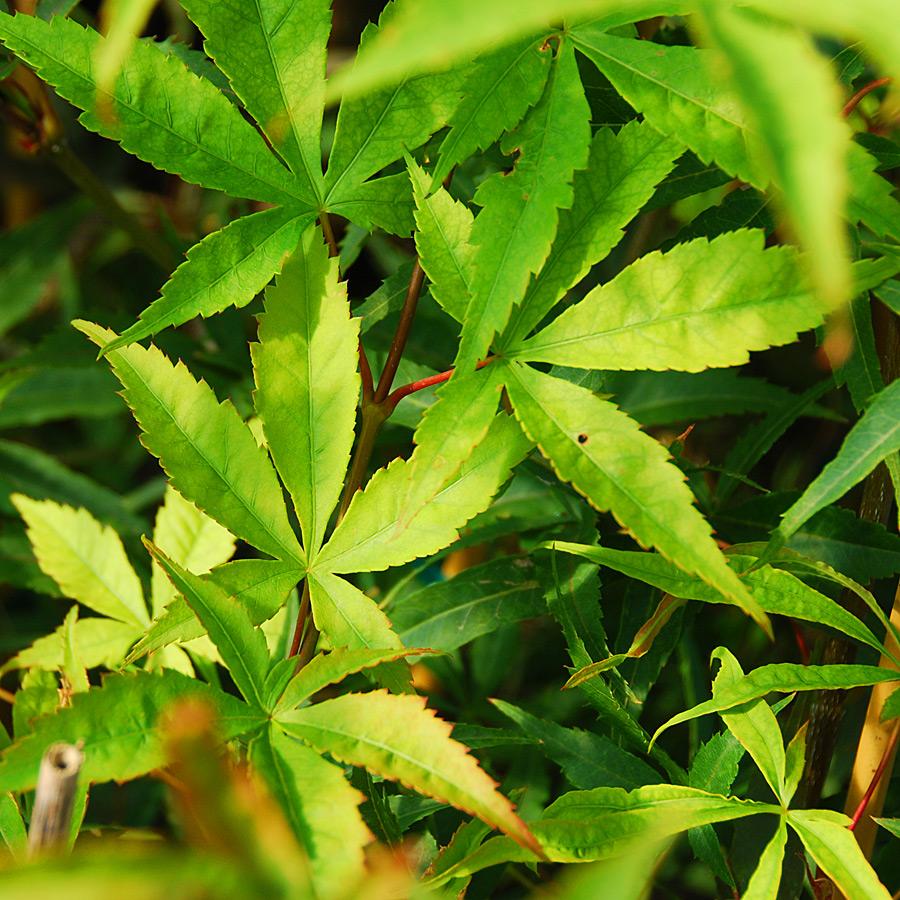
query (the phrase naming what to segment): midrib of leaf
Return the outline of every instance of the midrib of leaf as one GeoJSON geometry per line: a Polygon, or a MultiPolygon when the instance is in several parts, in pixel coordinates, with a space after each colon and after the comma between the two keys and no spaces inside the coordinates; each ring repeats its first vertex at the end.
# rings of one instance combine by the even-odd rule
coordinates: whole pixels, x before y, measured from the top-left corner
{"type": "Polygon", "coordinates": [[[132,371],[138,378],[157,403],[158,408],[164,410],[172,423],[183,436],[186,441],[201,457],[218,477],[229,493],[240,500],[242,506],[261,527],[264,532],[270,535],[285,552],[286,557],[302,566],[304,562],[297,557],[293,550],[284,545],[280,537],[276,534],[260,519],[258,511],[247,504],[243,497],[233,491],[230,483],[219,469],[209,458],[203,450],[190,437],[170,411],[167,406],[150,385],[132,366],[132,371]]]}
{"type": "MultiPolygon", "coordinates": [[[[610,476],[606,469],[594,457],[588,457],[591,461],[615,487],[633,503],[635,507],[645,511],[649,509],[643,502],[638,500],[628,488],[627,483],[627,477],[623,480],[610,476]]],[[[554,415],[553,410],[542,405],[521,379],[517,379],[519,386],[531,397],[533,402],[542,409],[544,413],[552,422],[560,434],[567,437],[567,432],[565,428],[554,415]]],[[[656,528],[673,539],[678,544],[683,543],[683,539],[666,524],[654,517],[653,521],[656,528]]],[[[649,440],[653,440],[649,435],[645,435],[649,440]]],[[[547,455],[552,461],[552,457],[548,452],[547,455]]],[[[581,493],[581,489],[576,488],[581,493]]]]}
{"type": "Polygon", "coordinates": [[[384,106],[380,115],[370,128],[367,137],[349,162],[338,175],[333,185],[328,191],[323,204],[326,208],[337,192],[338,187],[353,168],[368,147],[381,124],[384,119],[392,109],[393,102],[407,82],[405,79],[396,86],[388,102],[384,106]]]}
{"type": "MultiPolygon", "coordinates": [[[[132,104],[130,87],[127,82],[127,73],[123,71],[120,76],[120,82],[124,87],[128,96],[128,102],[125,102],[106,90],[99,90],[96,84],[83,77],[68,66],[64,59],[52,56],[56,63],[69,72],[74,81],[80,81],[98,96],[102,96],[108,108],[114,108],[117,102],[146,121],[151,123],[160,130],[168,132],[180,141],[193,145],[199,153],[219,160],[224,164],[223,168],[233,168],[251,176],[255,180],[272,187],[277,191],[298,200],[303,206],[308,208],[307,201],[284,184],[275,184],[255,171],[244,167],[237,161],[223,157],[195,141],[191,141],[184,135],[174,130],[168,122],[164,123],[149,116],[145,110],[132,104]]],[[[15,39],[32,48],[37,52],[47,56],[51,55],[46,49],[38,46],[18,33],[15,39]]],[[[290,174],[286,168],[286,173],[290,174]]]]}
{"type": "MultiPolygon", "coordinates": [[[[346,622],[352,632],[356,635],[360,642],[361,648],[366,646],[370,643],[356,625],[352,618],[348,617],[341,605],[333,596],[323,581],[315,579],[322,592],[341,618],[346,622]]],[[[341,577],[330,573],[334,579],[341,577]]],[[[310,576],[314,578],[314,573],[310,572],[310,576]]]]}
{"type": "MultiPolygon", "coordinates": [[[[292,108],[288,101],[280,68],[276,64],[276,58],[271,43],[270,34],[266,29],[262,28],[269,57],[272,63],[272,68],[276,74],[277,84],[283,107],[290,121],[292,137],[297,148],[297,153],[301,160],[310,186],[317,202],[321,207],[322,201],[320,190],[321,172],[315,177],[304,152],[298,136],[299,132],[292,108]]],[[[262,5],[259,0],[254,0],[258,15],[258,19],[261,25],[265,21],[262,5]]],[[[290,12],[290,6],[273,30],[272,35],[276,33],[287,19],[290,12]]]]}

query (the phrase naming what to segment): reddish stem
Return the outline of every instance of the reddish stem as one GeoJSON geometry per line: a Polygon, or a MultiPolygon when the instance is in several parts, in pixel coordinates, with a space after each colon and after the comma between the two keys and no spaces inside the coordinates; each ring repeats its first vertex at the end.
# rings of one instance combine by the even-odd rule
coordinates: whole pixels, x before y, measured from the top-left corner
{"type": "Polygon", "coordinates": [[[891,83],[892,78],[888,77],[883,77],[871,81],[854,94],[842,109],[842,116],[846,119],[863,98],[874,90],[891,83]]]}
{"type": "MultiPolygon", "coordinates": [[[[415,381],[401,387],[392,392],[387,398],[385,402],[389,409],[393,410],[400,401],[411,394],[419,390],[448,381],[455,370],[451,369],[444,372],[415,381]]],[[[496,357],[490,356],[476,365],[476,369],[480,369],[492,361],[496,357]]]]}
{"type": "Polygon", "coordinates": [[[327,242],[329,250],[329,256],[333,258],[338,256],[339,254],[333,230],[328,213],[323,210],[319,216],[319,221],[327,242]]]}
{"type": "Polygon", "coordinates": [[[847,830],[853,831],[856,827],[864,814],[868,804],[877,787],[880,780],[885,771],[900,736],[900,719],[898,719],[894,726],[878,767],[873,776],[871,781],[852,818],[852,821],[847,830]]]}
{"type": "Polygon", "coordinates": [[[362,395],[363,403],[368,403],[372,402],[374,390],[373,385],[373,378],[371,370],[361,338],[359,339],[359,354],[360,368],[362,383],[362,395]]]}
{"type": "Polygon", "coordinates": [[[304,584],[300,606],[298,612],[294,633],[290,650],[288,656],[290,658],[297,655],[300,648],[305,624],[309,614],[310,598],[308,580],[305,580],[304,584]]]}

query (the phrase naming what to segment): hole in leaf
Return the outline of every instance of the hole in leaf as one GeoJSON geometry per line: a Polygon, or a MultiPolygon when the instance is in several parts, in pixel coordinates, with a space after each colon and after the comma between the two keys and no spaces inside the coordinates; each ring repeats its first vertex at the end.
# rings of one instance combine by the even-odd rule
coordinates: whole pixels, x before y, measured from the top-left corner
{"type": "Polygon", "coordinates": [[[577,436],[577,440],[579,444],[583,444],[587,443],[588,439],[588,434],[582,433],[577,436]]]}

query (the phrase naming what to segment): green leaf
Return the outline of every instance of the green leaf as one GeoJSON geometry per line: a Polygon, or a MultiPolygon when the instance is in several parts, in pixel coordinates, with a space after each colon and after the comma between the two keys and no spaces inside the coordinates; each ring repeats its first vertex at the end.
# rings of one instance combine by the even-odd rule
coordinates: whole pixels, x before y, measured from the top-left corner
{"type": "Polygon", "coordinates": [[[410,484],[398,526],[398,530],[405,530],[411,522],[460,469],[486,435],[496,415],[503,385],[503,369],[499,366],[487,366],[482,369],[452,378],[437,391],[437,400],[425,412],[413,436],[416,446],[408,462],[408,477],[410,484]]]}
{"type": "MultiPolygon", "coordinates": [[[[660,784],[642,787],[630,792],[617,788],[601,788],[564,794],[544,811],[540,820],[529,825],[548,859],[555,862],[583,862],[616,856],[637,845],[659,840],[700,825],[741,818],[754,814],[778,812],[779,808],[772,805],[728,798],[685,786],[660,784]]],[[[469,874],[502,862],[536,862],[535,855],[504,837],[496,837],[489,840],[458,865],[446,871],[444,877],[469,874]]]]}
{"type": "MultiPolygon", "coordinates": [[[[157,348],[134,345],[108,353],[114,371],[126,389],[124,395],[144,433],[143,442],[152,455],[158,456],[172,483],[181,494],[237,536],[266,553],[304,565],[303,553],[289,524],[278,479],[265,450],[260,447],[230,402],[218,403],[211,389],[203,382],[197,382],[181,362],[175,367],[157,348]]],[[[114,337],[114,332],[77,320],[76,327],[101,346],[114,337]]]]}
{"type": "Polygon", "coordinates": [[[844,689],[900,680],[900,673],[873,666],[841,665],[805,666],[788,663],[780,663],[760,667],[745,675],[729,687],[722,690],[713,698],[674,716],[657,729],[653,737],[654,742],[662,732],[675,725],[709,713],[727,710],[746,702],[762,697],[771,692],[791,693],[798,691],[844,689]]]}
{"type": "Polygon", "coordinates": [[[584,389],[520,365],[510,367],[507,388],[513,407],[525,430],[547,456],[562,479],[569,481],[598,509],[608,510],[645,546],[654,546],[687,572],[694,573],[721,591],[767,628],[768,619],[727,564],[710,535],[710,528],[693,505],[693,497],[680,472],[668,464],[666,450],[650,437],[640,432],[636,423],[612,406],[584,389]]]}
{"type": "Polygon", "coordinates": [[[563,727],[553,722],[537,718],[513,705],[493,698],[492,703],[520,726],[525,733],[539,740],[542,753],[560,765],[567,779],[577,788],[586,790],[601,787],[617,787],[630,789],[661,782],[662,776],[640,758],[620,748],[607,738],[581,729],[563,727]]]}
{"type": "Polygon", "coordinates": [[[543,0],[522,0],[511,16],[509,5],[501,0],[462,0],[450,6],[440,0],[419,0],[402,4],[392,22],[366,50],[353,69],[336,77],[329,85],[326,98],[332,100],[340,95],[361,96],[376,86],[391,82],[409,71],[427,71],[466,61],[485,48],[494,48],[513,41],[531,32],[546,33],[549,18],[557,21],[569,16],[605,14],[601,28],[646,18],[656,14],[673,15],[691,11],[690,5],[678,0],[567,0],[550,4],[543,0]]]}
{"type": "MultiPolygon", "coordinates": [[[[786,805],[788,801],[785,795],[785,755],[782,734],[775,715],[764,699],[755,699],[720,713],[724,724],[751,756],[777,798],[786,805]]],[[[744,677],[744,673],[735,657],[723,646],[713,651],[712,659],[718,659],[721,665],[712,686],[713,700],[725,689],[731,688],[744,677]]]]}
{"type": "Polygon", "coordinates": [[[365,870],[363,847],[373,839],[357,808],[365,797],[349,784],[338,767],[328,762],[313,750],[287,737],[273,724],[251,744],[249,756],[251,764],[266,780],[308,856],[318,898],[327,898],[345,895],[347,888],[362,880],[365,870]]]}
{"type": "Polygon", "coordinates": [[[184,6],[205,36],[204,49],[228,77],[232,87],[277,152],[283,157],[298,180],[302,194],[315,207],[321,203],[323,182],[320,140],[324,100],[326,48],[331,22],[331,9],[323,0],[304,0],[300,3],[278,0],[237,7],[223,5],[206,0],[190,0],[184,6]]]}
{"type": "MultiPolygon", "coordinates": [[[[206,577],[247,610],[253,625],[258,625],[272,617],[283,606],[289,593],[304,576],[305,571],[292,562],[247,559],[235,561],[218,567],[206,577]]],[[[169,604],[166,610],[153,624],[128,657],[127,662],[131,663],[148,653],[162,648],[174,642],[187,642],[205,634],[206,630],[183,598],[178,597],[169,604]]]]}
{"type": "Polygon", "coordinates": [[[862,852],[853,833],[846,828],[850,821],[847,816],[828,810],[793,810],[788,813],[787,821],[797,834],[812,858],[845,896],[867,900],[887,900],[890,896],[862,852]]]}
{"type": "Polygon", "coordinates": [[[265,313],[260,318],[259,343],[251,347],[257,388],[255,398],[269,449],[283,482],[291,494],[300,523],[307,555],[312,560],[321,545],[330,516],[338,499],[350,457],[359,392],[358,357],[358,320],[351,319],[345,284],[338,282],[338,260],[330,260],[319,228],[309,227],[274,285],[266,291],[265,313]]]}
{"type": "Polygon", "coordinates": [[[200,620],[220,654],[236,685],[248,703],[260,710],[265,709],[265,682],[269,661],[269,654],[263,633],[252,625],[248,613],[235,598],[229,596],[212,581],[202,579],[177,565],[149,541],[145,539],[147,549],[200,620]]]}
{"type": "Polygon", "coordinates": [[[271,153],[262,139],[234,107],[212,84],[191,74],[177,58],[165,55],[144,42],[136,41],[132,54],[124,61],[120,78],[112,92],[97,91],[93,62],[106,41],[97,33],[63,17],[56,17],[48,24],[30,15],[0,17],[0,35],[8,47],[27,61],[63,97],[84,111],[79,119],[85,127],[120,142],[123,148],[158,168],[198,184],[243,197],[274,203],[304,204],[308,199],[298,190],[296,183],[271,153]]]}
{"type": "Polygon", "coordinates": [[[807,250],[812,280],[825,305],[831,307],[848,299],[850,287],[843,213],[846,193],[845,158],[850,148],[850,132],[840,114],[840,95],[828,63],[813,47],[811,39],[794,27],[776,26],[739,9],[723,7],[707,0],[702,6],[702,24],[721,54],[729,87],[741,101],[748,122],[764,142],[774,181],[781,187],[784,205],[797,240],[807,250]],[[783,77],[783,66],[790,66],[791,77],[788,83],[783,77]]]}
{"type": "Polygon", "coordinates": [[[782,817],[779,822],[778,829],[763,851],[758,864],[742,896],[742,900],[777,900],[787,839],[786,819],[782,817]]]}
{"type": "Polygon", "coordinates": [[[470,265],[472,248],[469,244],[474,218],[465,204],[454,200],[442,185],[429,197],[428,178],[409,156],[407,163],[416,204],[416,247],[421,265],[431,282],[430,293],[446,312],[459,322],[464,320],[469,300],[471,272],[470,265]]]}
{"type": "MultiPolygon", "coordinates": [[[[835,629],[881,652],[886,652],[883,645],[859,618],[825,595],[810,587],[790,572],[767,565],[748,571],[757,561],[753,556],[729,552],[728,562],[751,592],[754,599],[765,612],[822,624],[835,629]]],[[[715,588],[685,574],[675,565],[657,554],[618,550],[555,541],[547,545],[554,549],[576,554],[598,564],[607,566],[628,576],[652,585],[675,597],[711,603],[729,602],[715,588]]]]}
{"type": "Polygon", "coordinates": [[[846,382],[856,411],[861,411],[872,396],[885,387],[875,342],[870,301],[867,293],[856,297],[847,305],[845,322],[853,342],[853,349],[851,354],[837,372],[837,380],[846,382]]]}
{"type": "Polygon", "coordinates": [[[516,359],[603,369],[675,369],[696,372],[708,367],[739,365],[748,362],[749,352],[794,341],[798,333],[823,323],[822,304],[799,277],[796,251],[786,246],[764,249],[764,233],[748,230],[726,233],[709,242],[703,238],[677,246],[667,254],[653,253],[643,256],[610,282],[593,289],[582,301],[566,310],[541,332],[506,353],[516,359]]]}
{"type": "MultiPolygon", "coordinates": [[[[343,100],[339,109],[333,146],[325,178],[327,208],[331,210],[333,204],[352,198],[357,187],[388,164],[402,157],[402,147],[413,151],[444,125],[459,102],[458,86],[461,76],[457,71],[436,74],[432,73],[406,78],[396,85],[367,94],[364,98],[343,100]]],[[[363,33],[360,44],[361,53],[381,30],[389,27],[394,8],[390,7],[382,15],[379,28],[370,23],[363,33]]]]}
{"type": "Polygon", "coordinates": [[[460,374],[468,373],[487,354],[495,333],[503,330],[514,305],[521,302],[532,273],[539,272],[546,260],[557,229],[559,208],[571,207],[574,195],[571,182],[574,170],[586,166],[590,141],[589,112],[571,43],[565,41],[560,44],[543,94],[538,104],[529,111],[519,128],[504,138],[500,148],[506,153],[520,151],[512,173],[496,173],[481,183],[473,201],[484,207],[471,230],[472,259],[471,292],[455,366],[460,374]]]}
{"type": "Polygon", "coordinates": [[[533,38],[481,54],[461,85],[462,100],[448,120],[449,131],[440,145],[438,163],[432,177],[430,190],[436,188],[457,164],[466,160],[478,149],[485,149],[499,139],[504,132],[512,130],[530,107],[537,103],[542,94],[552,56],[547,41],[533,38]]]}
{"type": "Polygon", "coordinates": [[[110,528],[103,526],[86,511],[57,504],[50,500],[34,501],[22,495],[13,495],[11,499],[28,526],[28,535],[42,570],[56,581],[66,595],[100,613],[141,629],[150,623],[139,579],[128,559],[118,534],[110,528]]]}
{"type": "Polygon", "coordinates": [[[407,529],[398,533],[398,525],[410,489],[408,460],[396,459],[387,468],[377,471],[365,489],[355,495],[344,518],[316,559],[316,571],[328,570],[339,573],[378,571],[435,553],[455,541],[462,526],[489,505],[491,497],[508,478],[512,469],[532,447],[513,418],[501,412],[494,420],[485,438],[453,477],[413,519],[407,529]]]}
{"type": "Polygon", "coordinates": [[[546,614],[543,587],[537,579],[538,573],[533,563],[524,557],[504,557],[493,561],[466,569],[452,578],[429,585],[400,599],[389,608],[389,615],[404,645],[410,647],[428,647],[442,651],[451,651],[483,634],[490,633],[502,625],[546,614]]]}
{"type": "Polygon", "coordinates": [[[73,696],[72,704],[36,721],[33,732],[6,750],[0,762],[0,791],[21,791],[35,787],[42,754],[49,745],[58,741],[73,743],[84,739],[85,761],[79,777],[86,783],[100,783],[111,780],[122,781],[133,779],[165,764],[166,760],[157,724],[160,714],[177,699],[198,698],[214,706],[219,737],[224,740],[252,731],[264,723],[264,718],[241,701],[196,680],[170,670],[157,675],[139,671],[132,674],[106,676],[102,687],[73,696]]]}
{"type": "MultiPolygon", "coordinates": [[[[212,519],[205,515],[170,486],[167,486],[164,503],[158,510],[153,533],[153,542],[170,560],[195,575],[205,574],[216,566],[227,562],[234,553],[235,541],[233,535],[212,519]]],[[[158,566],[154,566],[152,573],[152,614],[159,617],[176,595],[169,580],[158,566]]]]}
{"type": "Polygon", "coordinates": [[[169,326],[178,326],[197,316],[209,317],[231,306],[241,307],[250,302],[280,268],[286,256],[296,245],[301,233],[311,219],[311,215],[298,215],[296,210],[276,208],[245,216],[210,234],[187,252],[187,260],[179,266],[162,288],[160,297],[140,314],[136,323],[102,347],[101,355],[154,334],[169,326]]]}
{"type": "Polygon", "coordinates": [[[848,201],[848,215],[851,221],[861,221],[879,236],[900,237],[900,205],[893,195],[893,186],[887,179],[877,174],[878,161],[861,146],[853,142],[848,151],[847,159],[850,194],[848,201]]]}
{"type": "Polygon", "coordinates": [[[894,382],[874,396],[863,415],[846,436],[835,458],[829,462],[798,499],[787,511],[773,536],[763,561],[768,561],[772,551],[783,545],[798,528],[817,512],[841,497],[852,487],[867,476],[884,458],[900,450],[900,383],[894,382]]]}
{"type": "MultiPolygon", "coordinates": [[[[121,665],[130,646],[143,631],[130,624],[103,617],[78,618],[74,628],[74,639],[75,647],[84,667],[89,669],[101,666],[108,668],[117,668],[121,665]]],[[[62,641],[64,625],[60,625],[54,632],[38,639],[0,666],[0,675],[13,669],[34,667],[55,671],[63,666],[63,646],[62,641]]]]}
{"type": "Polygon", "coordinates": [[[290,680],[273,711],[276,716],[282,712],[296,707],[323,688],[341,681],[349,675],[377,665],[410,655],[423,653],[423,649],[372,649],[350,650],[339,648],[315,657],[290,680]]]}
{"type": "Polygon", "coordinates": [[[784,797],[783,801],[786,806],[790,804],[802,777],[805,768],[807,744],[806,740],[808,727],[808,722],[802,725],[790,742],[786,750],[785,777],[784,797]]]}
{"type": "Polygon", "coordinates": [[[16,801],[11,793],[1,793],[0,798],[0,846],[4,847],[7,853],[17,862],[25,860],[27,851],[27,834],[20,810],[16,801]]]}
{"type": "Polygon", "coordinates": [[[676,139],[666,137],[647,123],[632,121],[616,133],[609,129],[600,129],[592,140],[587,168],[576,172],[573,180],[574,200],[572,208],[560,211],[558,229],[547,260],[534,280],[529,284],[521,304],[513,310],[502,340],[502,344],[513,346],[524,338],[568,290],[586,276],[592,266],[604,258],[621,241],[625,225],[635,217],[652,195],[656,186],[670,171],[684,148],[676,139]]]}
{"type": "Polygon", "coordinates": [[[434,717],[433,711],[425,708],[425,699],[414,695],[394,696],[381,690],[365,694],[349,694],[305,708],[282,713],[277,721],[288,732],[340,761],[364,766],[372,772],[391,779],[397,779],[418,791],[477,815],[493,827],[502,829],[523,846],[538,853],[538,846],[527,827],[513,811],[512,804],[494,789],[494,783],[468,754],[465,747],[449,738],[452,726],[434,717]]]}
{"type": "Polygon", "coordinates": [[[371,179],[330,201],[328,207],[328,212],[344,216],[357,225],[369,231],[379,228],[402,237],[409,237],[414,228],[414,204],[406,175],[399,173],[371,179]]]}

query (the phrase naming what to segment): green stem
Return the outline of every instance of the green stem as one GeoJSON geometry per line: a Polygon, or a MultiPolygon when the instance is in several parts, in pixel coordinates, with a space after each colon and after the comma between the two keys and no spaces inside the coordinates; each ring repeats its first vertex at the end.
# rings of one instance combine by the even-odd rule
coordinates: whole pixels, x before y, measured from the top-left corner
{"type": "Polygon", "coordinates": [[[323,210],[319,215],[319,221],[327,242],[329,250],[329,256],[333,258],[339,256],[339,252],[337,246],[333,230],[328,213],[323,210]]]}
{"type": "Polygon", "coordinates": [[[43,155],[54,163],[107,217],[111,222],[124,230],[132,239],[136,248],[144,253],[168,273],[173,271],[178,265],[177,253],[159,235],[147,229],[130,213],[123,207],[103,183],[69,148],[65,141],[58,141],[48,146],[42,151],[43,155]]]}

